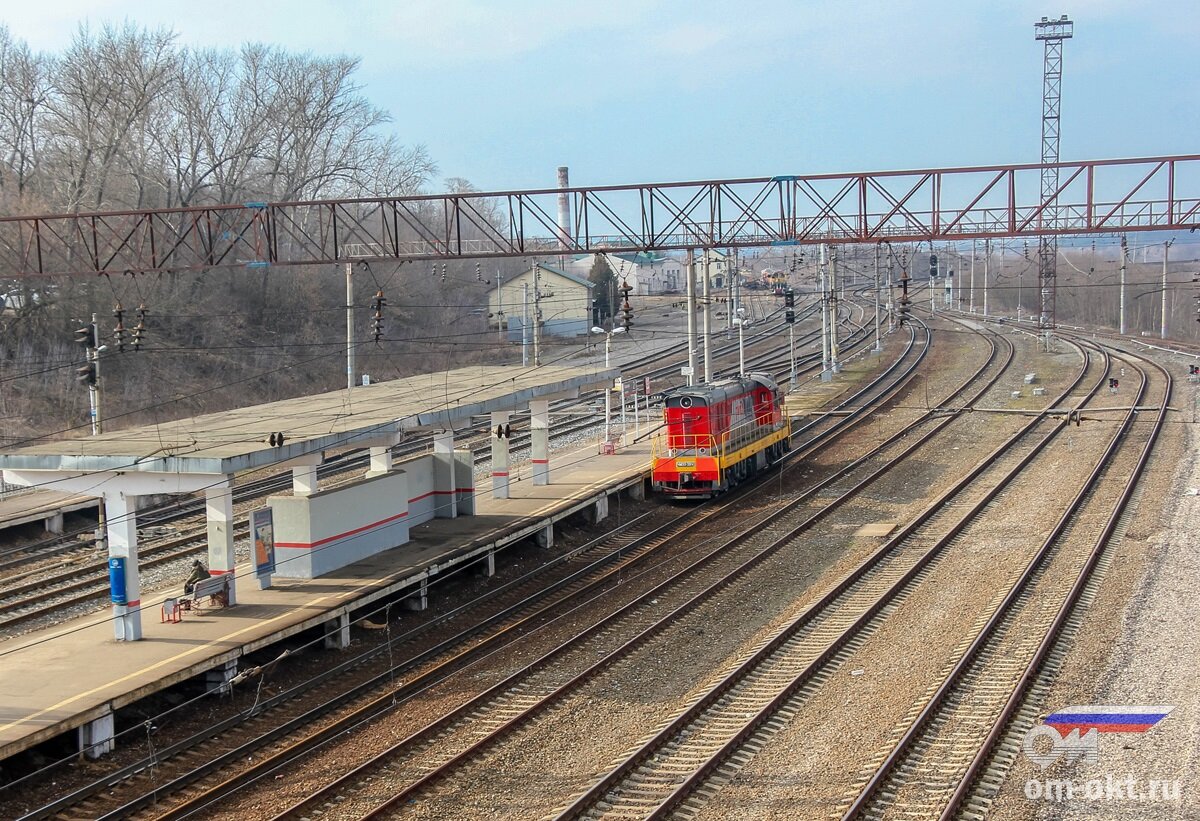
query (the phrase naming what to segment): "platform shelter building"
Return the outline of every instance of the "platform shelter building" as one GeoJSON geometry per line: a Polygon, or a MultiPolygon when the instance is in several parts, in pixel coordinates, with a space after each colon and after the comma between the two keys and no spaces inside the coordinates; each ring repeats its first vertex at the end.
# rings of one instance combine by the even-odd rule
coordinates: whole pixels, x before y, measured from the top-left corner
{"type": "Polygon", "coordinates": [[[236,604],[234,484],[240,474],[267,469],[291,469],[292,493],[269,499],[274,525],[275,575],[311,579],[379,552],[404,546],[409,528],[432,519],[474,514],[474,462],[470,449],[456,448],[456,439],[481,416],[490,424],[492,493],[497,499],[509,499],[509,437],[512,413],[529,409],[533,484],[550,484],[549,402],[578,397],[581,391],[606,388],[620,372],[616,369],[562,367],[480,366],[422,375],[76,439],[43,442],[0,453],[0,468],[7,483],[102,497],[106,518],[114,631],[117,641],[134,641],[142,637],[137,526],[139,499],[166,494],[203,494],[206,507],[209,570],[216,576],[228,576],[228,603],[236,604]],[[319,472],[327,456],[353,448],[369,449],[369,464],[361,479],[322,489],[319,472]],[[397,462],[392,448],[421,433],[432,433],[432,449],[397,462]]]}

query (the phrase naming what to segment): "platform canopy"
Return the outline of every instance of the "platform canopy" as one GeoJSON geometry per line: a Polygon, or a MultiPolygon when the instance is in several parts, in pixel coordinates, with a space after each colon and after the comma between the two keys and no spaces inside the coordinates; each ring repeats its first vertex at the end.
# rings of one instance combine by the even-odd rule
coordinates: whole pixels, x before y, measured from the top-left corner
{"type": "Polygon", "coordinates": [[[233,474],[306,457],[328,449],[379,442],[421,429],[451,430],[468,425],[472,416],[526,407],[530,401],[575,396],[580,391],[610,385],[620,369],[538,366],[474,366],[427,374],[145,426],[76,439],[48,441],[0,453],[0,469],[20,471],[159,473],[233,474]]]}

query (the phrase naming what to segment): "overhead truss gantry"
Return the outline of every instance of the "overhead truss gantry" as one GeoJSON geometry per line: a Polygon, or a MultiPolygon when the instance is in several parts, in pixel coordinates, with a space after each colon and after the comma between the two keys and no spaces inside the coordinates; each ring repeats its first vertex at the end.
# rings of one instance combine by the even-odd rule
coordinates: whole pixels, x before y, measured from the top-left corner
{"type": "Polygon", "coordinates": [[[1054,163],[1059,181],[1052,192],[1042,191],[1047,163],[844,174],[828,174],[566,189],[574,229],[565,236],[555,220],[562,189],[447,194],[305,202],[252,202],[235,205],[0,218],[0,276],[16,277],[139,272],[175,272],[233,265],[251,267],[305,265],[361,260],[405,260],[500,257],[697,248],[727,248],[830,243],[900,242],[1189,229],[1200,226],[1200,154],[1174,156],[1054,163]]]}

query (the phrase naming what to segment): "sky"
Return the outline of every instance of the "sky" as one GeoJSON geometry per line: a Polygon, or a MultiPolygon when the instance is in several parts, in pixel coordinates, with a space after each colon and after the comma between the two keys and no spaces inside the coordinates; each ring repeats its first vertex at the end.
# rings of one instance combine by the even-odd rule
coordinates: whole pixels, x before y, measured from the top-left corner
{"type": "Polygon", "coordinates": [[[182,45],[234,49],[246,42],[263,42],[293,50],[361,57],[358,79],[371,102],[393,114],[390,127],[403,144],[425,144],[444,177],[463,177],[485,191],[555,186],[555,167],[569,165],[574,186],[1039,162],[1043,48],[1034,38],[1034,23],[1043,16],[1070,15],[1075,36],[1064,44],[1061,158],[1071,160],[1200,153],[1200,5],[1193,0],[1077,0],[1059,5],[1021,0],[823,0],[603,0],[414,0],[318,2],[266,0],[180,4],[145,0],[51,0],[41,3],[6,3],[0,21],[35,50],[60,51],[83,24],[130,23],[175,31],[182,45]]]}

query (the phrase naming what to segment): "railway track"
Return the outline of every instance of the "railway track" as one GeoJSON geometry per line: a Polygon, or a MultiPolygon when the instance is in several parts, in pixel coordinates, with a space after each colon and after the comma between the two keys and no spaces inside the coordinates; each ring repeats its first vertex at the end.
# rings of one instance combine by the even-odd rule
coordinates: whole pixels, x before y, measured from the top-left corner
{"type": "MultiPolygon", "coordinates": [[[[420,679],[425,687],[452,668],[485,649],[449,651],[480,631],[493,628],[496,634],[486,645],[492,652],[519,629],[536,623],[547,608],[580,594],[580,590],[601,588],[662,544],[674,538],[682,524],[671,530],[642,535],[635,530],[619,534],[569,559],[569,566],[581,568],[560,584],[551,585],[548,592],[555,594],[549,604],[535,607],[523,598],[519,605],[504,609],[500,616],[479,619],[473,608],[454,611],[463,623],[472,625],[458,635],[437,645],[435,650],[450,655],[435,664],[436,672],[420,679]],[[616,562],[606,570],[601,567],[606,562],[616,562]],[[497,619],[508,619],[498,628],[497,619]],[[586,580],[579,574],[590,573],[586,580]]],[[[118,783],[127,785],[147,770],[147,763],[135,764],[26,817],[31,818],[58,817],[124,817],[145,805],[232,761],[242,760],[248,750],[231,743],[226,754],[170,780],[164,765],[171,756],[183,754],[202,745],[212,749],[212,731],[158,752],[155,764],[160,785],[111,813],[100,810],[90,798],[118,783]]],[[[854,424],[868,410],[867,388],[846,401],[857,406],[851,415],[826,418],[804,428],[811,449],[821,446],[826,438],[854,424]]],[[[389,670],[369,683],[294,719],[289,725],[291,732],[307,726],[319,715],[358,696],[361,691],[395,677],[395,670],[389,670]]],[[[328,731],[337,734],[378,708],[378,704],[357,708],[352,718],[328,731]]],[[[291,693],[263,702],[261,712],[274,710],[297,694],[291,693]]],[[[285,730],[266,731],[250,743],[249,749],[257,749],[270,742],[270,736],[285,730]]],[[[544,578],[526,580],[522,594],[547,585],[544,578]]],[[[438,657],[432,650],[417,657],[413,663],[438,657]]],[[[395,692],[382,697],[389,707],[396,702],[395,692]]],[[[213,728],[213,732],[229,730],[236,722],[213,728]]],[[[696,519],[695,512],[689,512],[679,520],[696,519]]],[[[328,679],[311,685],[330,686],[328,679]]]]}
{"type": "MultiPolygon", "coordinates": [[[[845,812],[844,818],[880,818],[903,814],[930,818],[983,817],[992,790],[1020,749],[1019,733],[1006,741],[1003,757],[994,755],[1003,729],[1022,708],[1022,700],[1089,585],[1110,540],[1122,536],[1130,514],[1129,504],[1164,421],[1171,393],[1171,376],[1165,369],[1144,359],[1141,365],[1129,359],[1140,383],[1130,407],[1087,481],[935,693],[913,717],[911,723],[845,812]],[[1136,409],[1151,391],[1147,366],[1160,372],[1162,389],[1151,400],[1153,419],[1138,426],[1136,409]],[[1105,522],[1098,536],[1089,539],[1082,522],[1098,518],[1105,522]],[[980,794],[971,796],[975,786],[983,787],[980,794]]],[[[1027,709],[1019,728],[1029,730],[1037,715],[1027,709]]]]}
{"type": "MultiPolygon", "coordinates": [[[[486,693],[352,772],[336,783],[285,812],[281,817],[302,817],[324,813],[334,806],[344,811],[348,802],[360,800],[363,784],[387,783],[390,797],[376,808],[366,811],[368,816],[387,813],[446,776],[446,772],[476,754],[499,736],[529,720],[580,681],[584,681],[656,632],[672,622],[684,611],[727,583],[731,577],[750,568],[768,554],[769,550],[752,557],[731,574],[716,573],[717,581],[664,616],[644,623],[650,617],[646,607],[634,617],[635,636],[618,649],[603,649],[603,659],[556,686],[528,682],[529,668],[499,683],[486,693]],[[456,723],[469,719],[472,725],[468,737],[474,741],[464,749],[455,749],[445,736],[456,723]],[[417,760],[424,773],[397,792],[393,784],[400,768],[410,765],[417,760]],[[397,754],[405,749],[404,763],[396,764],[397,754]],[[432,769],[427,766],[435,759],[442,766],[432,769]],[[495,701],[494,710],[485,705],[490,699],[495,701]]],[[[574,640],[535,661],[533,675],[544,674],[552,681],[563,673],[556,666],[574,640]]],[[[634,602],[634,606],[658,599],[655,610],[661,614],[665,583],[652,589],[634,602]]],[[[587,633],[602,638],[611,631],[625,636],[631,631],[628,623],[618,632],[606,620],[587,633]]],[[[727,548],[721,555],[726,564],[739,558],[727,548]]],[[[779,527],[770,523],[758,523],[751,531],[779,527]]],[[[590,646],[579,650],[585,659],[591,657],[590,646]]],[[[854,495],[849,489],[833,507],[854,495]]],[[[623,609],[609,618],[619,618],[628,612],[623,609]]],[[[696,564],[708,564],[716,553],[696,564]]],[[[355,814],[365,811],[356,804],[355,814]]],[[[855,490],[866,483],[860,482],[854,485],[855,490]]],[[[699,583],[692,579],[691,588],[699,583]]]]}
{"type": "MultiPolygon", "coordinates": [[[[86,545],[70,550],[74,557],[59,568],[46,571],[31,570],[0,582],[0,632],[29,621],[46,617],[48,611],[101,601],[108,593],[106,558],[86,545]]],[[[206,545],[209,536],[201,523],[189,531],[167,540],[153,540],[139,547],[139,565],[143,568],[153,568],[196,556],[206,545]]],[[[336,486],[338,479],[352,481],[358,478],[367,461],[367,455],[358,449],[336,457],[318,468],[318,476],[327,486],[336,486]]],[[[276,492],[288,491],[293,484],[288,472],[254,480],[235,487],[235,504],[245,505],[276,492]]],[[[585,417],[556,421],[551,432],[551,438],[569,437],[595,428],[600,418],[585,417]]],[[[755,367],[769,367],[772,371],[787,370],[787,359],[770,353],[757,355],[755,367]]],[[[175,516],[203,516],[204,502],[175,503],[175,516]]],[[[399,457],[421,453],[426,449],[425,441],[397,445],[395,452],[399,457]]],[[[476,466],[485,465],[492,457],[485,442],[473,448],[476,466]]],[[[517,454],[529,447],[529,432],[518,432],[512,443],[512,453],[517,454]]],[[[851,344],[861,344],[865,335],[865,327],[860,325],[846,341],[851,344]]],[[[235,538],[247,532],[247,524],[239,520],[235,527],[235,538]]],[[[798,367],[811,367],[815,357],[810,355],[798,360],[798,367]]],[[[736,354],[737,347],[718,347],[718,355],[736,354]]],[[[630,365],[634,367],[660,359],[656,356],[630,365]]],[[[474,433],[487,437],[486,424],[474,433]]],[[[672,368],[661,368],[651,373],[670,373],[672,368]]],[[[179,520],[158,518],[154,523],[179,520]]],[[[563,404],[573,404],[581,401],[571,400],[563,404]]]]}
{"type": "MultiPolygon", "coordinates": [[[[795,705],[827,681],[839,662],[877,628],[880,619],[920,581],[931,563],[939,558],[968,524],[981,514],[1066,423],[1037,415],[931,503],[922,512],[817,601],[795,614],[750,653],[732,663],[687,709],[625,755],[611,769],[557,814],[561,818],[621,816],[663,817],[676,811],[687,816],[702,807],[708,796],[794,712],[795,705]]],[[[1086,375],[1081,370],[1075,384],[1086,375]]]]}

